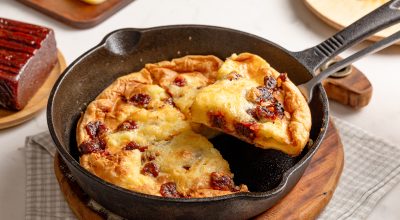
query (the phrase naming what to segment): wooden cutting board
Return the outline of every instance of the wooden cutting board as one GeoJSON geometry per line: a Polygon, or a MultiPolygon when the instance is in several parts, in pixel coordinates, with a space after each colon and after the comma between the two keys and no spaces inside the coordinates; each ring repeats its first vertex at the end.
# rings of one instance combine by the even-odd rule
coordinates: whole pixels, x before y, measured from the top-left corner
{"type": "MultiPolygon", "coordinates": [[[[321,19],[329,25],[337,29],[341,29],[348,26],[360,18],[369,13],[380,6],[389,1],[390,0],[304,0],[306,5],[317,17],[321,19]]],[[[369,40],[376,41],[386,37],[400,30],[400,24],[397,24],[377,33],[369,38],[369,40]]]]}
{"type": "Polygon", "coordinates": [[[305,172],[300,180],[289,194],[273,207],[256,218],[258,220],[278,220],[295,219],[308,220],[315,219],[324,209],[331,199],[338,183],[344,166],[344,153],[343,148],[338,131],[331,120],[325,138],[319,149],[314,156],[305,172]]]}
{"type": "Polygon", "coordinates": [[[58,50],[58,62],[49,75],[47,79],[34,95],[31,99],[23,109],[19,111],[12,111],[0,108],[0,129],[8,128],[22,123],[32,118],[45,107],[46,107],[49,95],[52,88],[54,84],[60,75],[66,67],[66,63],[62,53],[58,50]]]}
{"type": "Polygon", "coordinates": [[[101,4],[95,5],[88,4],[79,0],[17,0],[26,5],[42,12],[66,24],[80,29],[89,28],[94,26],[102,22],[117,12],[124,7],[134,1],[132,0],[108,0],[101,4]]]}
{"type": "MultiPolygon", "coordinates": [[[[350,72],[347,76],[340,78],[329,77],[322,82],[325,89],[330,100],[334,100],[340,103],[351,107],[357,109],[367,106],[371,100],[373,89],[371,82],[368,79],[359,69],[352,65],[351,65],[339,71],[344,72],[350,72]]],[[[332,60],[336,61],[342,59],[339,57],[337,57],[332,60]]]]}
{"type": "MultiPolygon", "coordinates": [[[[324,140],[319,149],[314,156],[309,166],[306,170],[303,176],[298,183],[289,194],[273,207],[255,218],[260,220],[300,219],[304,220],[311,219],[315,219],[328,203],[332,196],[338,183],[344,164],[344,156],[343,147],[337,130],[332,122],[331,122],[324,140]]],[[[85,220],[83,219],[100,220],[105,219],[104,212],[100,213],[91,209],[88,205],[89,198],[74,180],[67,177],[71,177],[70,172],[57,153],[54,163],[55,174],[63,194],[71,209],[78,219],[85,220]]]]}

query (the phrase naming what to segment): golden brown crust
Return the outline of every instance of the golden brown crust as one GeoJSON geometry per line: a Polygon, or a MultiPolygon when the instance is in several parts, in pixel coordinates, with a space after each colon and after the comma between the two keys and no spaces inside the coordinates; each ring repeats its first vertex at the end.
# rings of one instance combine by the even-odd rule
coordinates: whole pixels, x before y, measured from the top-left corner
{"type": "Polygon", "coordinates": [[[201,89],[196,97],[191,109],[192,117],[192,121],[210,126],[237,137],[262,148],[273,148],[294,156],[299,154],[307,143],[311,126],[311,114],[307,103],[295,85],[287,78],[285,74],[281,74],[275,70],[264,60],[258,56],[248,53],[244,53],[237,55],[235,54],[226,60],[219,70],[216,83],[201,89]]]}
{"type": "Polygon", "coordinates": [[[214,82],[219,68],[222,64],[221,60],[214,56],[197,56],[194,55],[190,56],[186,56],[185,58],[175,59],[171,61],[165,61],[154,64],[146,64],[145,68],[150,72],[152,77],[156,83],[166,90],[168,94],[170,94],[173,99],[175,105],[188,117],[190,117],[190,106],[192,105],[194,98],[197,94],[198,90],[214,82]]]}
{"type": "Polygon", "coordinates": [[[124,188],[148,194],[171,197],[208,197],[248,191],[246,185],[236,186],[232,181],[233,176],[226,161],[205,137],[211,137],[217,135],[216,128],[263,148],[275,148],[292,155],[299,154],[307,141],[311,123],[310,113],[307,105],[294,84],[273,69],[261,57],[245,53],[238,55],[234,55],[223,63],[216,56],[189,56],[147,65],[142,70],[119,78],[107,88],[92,102],[88,106],[77,125],[77,140],[81,154],[80,162],[83,167],[101,178],[124,188]],[[253,111],[256,107],[280,111],[280,103],[284,109],[272,118],[263,117],[265,112],[249,113],[248,109],[253,111]],[[264,80],[268,76],[273,78],[273,88],[265,89],[264,80]]]}
{"type": "MultiPolygon", "coordinates": [[[[174,197],[202,197],[228,194],[238,191],[248,191],[245,186],[238,188],[233,185],[233,181],[221,182],[228,187],[221,189],[215,189],[211,177],[213,173],[224,176],[223,180],[232,180],[233,176],[229,169],[229,165],[206,138],[192,131],[191,127],[197,127],[188,120],[190,116],[189,108],[198,90],[214,81],[218,70],[222,62],[214,56],[188,56],[168,62],[166,61],[155,64],[148,64],[143,70],[119,78],[107,88],[92,102],[88,106],[77,127],[77,139],[82,155],[79,160],[83,167],[103,179],[122,187],[140,192],[154,195],[174,197]]],[[[202,126],[197,126],[200,131],[210,130],[202,126]]]]}

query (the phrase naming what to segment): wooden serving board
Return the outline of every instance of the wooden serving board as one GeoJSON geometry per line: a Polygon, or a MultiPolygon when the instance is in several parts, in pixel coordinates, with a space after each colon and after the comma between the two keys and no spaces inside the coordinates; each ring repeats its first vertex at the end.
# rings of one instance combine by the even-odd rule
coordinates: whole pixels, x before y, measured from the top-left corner
{"type": "MultiPolygon", "coordinates": [[[[358,69],[355,66],[351,65],[349,70],[351,74],[342,78],[337,78],[329,77],[322,82],[322,84],[324,87],[330,100],[334,100],[340,103],[351,107],[357,109],[364,107],[369,104],[372,96],[373,88],[371,83],[365,75],[358,69]]],[[[335,60],[340,60],[340,57],[336,57],[335,60]]]]}
{"type": "MultiPolygon", "coordinates": [[[[348,26],[365,15],[387,2],[389,0],[304,0],[306,5],[316,16],[329,25],[337,29],[341,29],[348,26]]],[[[397,24],[381,31],[372,36],[368,39],[372,41],[377,41],[390,35],[400,30],[400,24],[397,24]]],[[[396,43],[399,45],[400,43],[396,43]]]]}
{"type": "Polygon", "coordinates": [[[32,118],[41,110],[47,105],[48,98],[51,90],[54,84],[60,75],[66,67],[66,63],[62,53],[58,50],[58,62],[49,75],[47,79],[23,109],[19,111],[12,111],[0,108],[0,129],[8,128],[22,123],[32,118]]]}
{"type": "Polygon", "coordinates": [[[274,220],[299,219],[304,220],[315,219],[323,210],[329,202],[332,197],[341,176],[344,164],[344,153],[343,148],[338,131],[331,120],[325,138],[320,147],[320,148],[313,157],[308,167],[300,180],[290,193],[274,206],[256,218],[258,220],[274,220]]]}
{"type": "Polygon", "coordinates": [[[40,11],[68,25],[81,29],[93,27],[102,22],[108,18],[133,1],[134,0],[108,0],[103,3],[97,5],[93,5],[83,2],[80,0],[17,0],[22,3],[40,11]]]}
{"type": "MultiPolygon", "coordinates": [[[[309,166],[306,170],[303,176],[291,192],[277,204],[272,208],[257,217],[255,217],[260,220],[265,219],[279,220],[277,219],[315,219],[328,203],[333,195],[343,169],[344,159],[343,147],[337,130],[331,121],[326,136],[318,151],[314,156],[309,166]]],[[[95,211],[88,206],[88,201],[90,200],[76,182],[69,178],[70,172],[57,153],[54,162],[55,174],[60,186],[62,192],[71,209],[78,219],[102,220],[106,214],[95,211]]]]}

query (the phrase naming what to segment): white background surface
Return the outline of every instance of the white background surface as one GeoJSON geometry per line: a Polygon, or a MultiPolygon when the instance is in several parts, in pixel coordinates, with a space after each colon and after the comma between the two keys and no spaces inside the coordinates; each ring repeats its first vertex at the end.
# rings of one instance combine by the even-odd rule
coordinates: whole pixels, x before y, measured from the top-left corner
{"type": "MultiPolygon", "coordinates": [[[[0,16],[38,24],[50,27],[55,30],[58,47],[64,55],[69,64],[81,54],[97,44],[105,35],[113,30],[125,27],[134,27],[141,28],[164,25],[177,24],[205,24],[228,27],[252,33],[270,40],[292,51],[298,51],[315,45],[337,32],[319,20],[306,8],[301,0],[196,0],[137,0],[103,23],[91,29],[79,30],[67,26],[13,0],[0,0],[0,16]]],[[[400,147],[400,46],[394,46],[379,53],[365,58],[354,65],[366,74],[372,83],[374,88],[373,98],[368,106],[360,110],[354,110],[336,103],[331,102],[331,113],[395,144],[400,147]]],[[[22,125],[0,131],[0,219],[23,219],[25,210],[25,166],[23,149],[25,137],[48,129],[44,110],[36,118],[22,125]]],[[[381,201],[372,214],[368,219],[400,219],[400,186],[398,186],[381,201]]],[[[344,53],[345,56],[352,52],[355,48],[344,53]]],[[[370,43],[363,43],[358,49],[370,43]]]]}

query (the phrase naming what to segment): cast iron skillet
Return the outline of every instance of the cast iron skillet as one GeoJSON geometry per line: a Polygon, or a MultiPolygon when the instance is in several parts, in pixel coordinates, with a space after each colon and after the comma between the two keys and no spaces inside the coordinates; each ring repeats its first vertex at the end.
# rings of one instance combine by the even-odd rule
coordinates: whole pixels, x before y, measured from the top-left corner
{"type": "Polygon", "coordinates": [[[400,0],[396,0],[388,3],[315,47],[299,52],[291,52],[265,39],[243,32],[219,27],[192,25],[167,26],[144,29],[136,29],[132,28],[117,30],[107,35],[101,43],[78,58],[66,69],[55,85],[50,96],[47,112],[48,125],[52,137],[62,158],[79,184],[89,196],[111,211],[126,218],[201,219],[243,219],[257,215],[274,205],[277,201],[287,194],[298,181],[321,143],[328,125],[328,99],[321,85],[315,89],[310,107],[312,114],[312,129],[309,137],[315,142],[310,148],[306,148],[300,156],[293,158],[274,150],[264,150],[256,148],[226,135],[211,140],[228,162],[235,176],[235,182],[247,184],[251,192],[210,198],[188,199],[165,198],[129,191],[104,181],[88,172],[80,166],[76,143],[75,130],[78,119],[87,106],[98,94],[118,77],[131,72],[139,70],[146,64],[175,58],[188,54],[212,54],[224,59],[233,53],[250,52],[261,56],[280,72],[287,72],[291,80],[297,84],[303,83],[311,78],[315,70],[322,64],[340,52],[370,35],[400,20],[400,0]]]}

